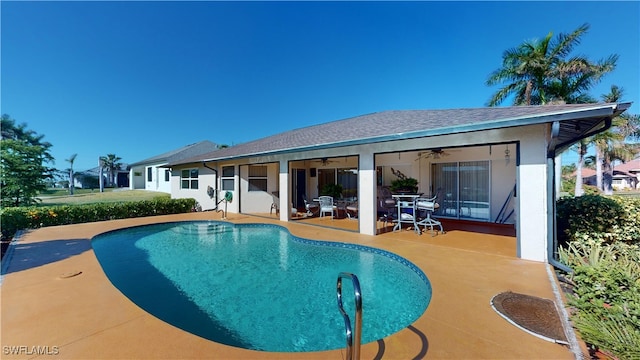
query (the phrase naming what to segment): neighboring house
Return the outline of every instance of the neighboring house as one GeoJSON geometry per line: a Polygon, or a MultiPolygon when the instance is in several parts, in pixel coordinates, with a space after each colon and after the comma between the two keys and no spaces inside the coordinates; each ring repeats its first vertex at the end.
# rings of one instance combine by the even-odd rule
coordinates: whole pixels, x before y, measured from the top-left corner
{"type": "Polygon", "coordinates": [[[140,189],[170,193],[171,191],[171,183],[170,169],[161,167],[169,163],[211,152],[217,149],[217,145],[207,140],[191,144],[175,150],[165,153],[134,163],[129,166],[130,189],[140,189]]]}
{"type": "MultiPolygon", "coordinates": [[[[99,166],[85,171],[74,173],[74,184],[76,188],[93,189],[99,189],[99,166]]],[[[118,187],[129,187],[129,173],[127,164],[122,164],[120,168],[117,171],[117,181],[118,187]]],[[[105,185],[109,183],[108,174],[108,170],[103,169],[103,180],[105,185]]]]}
{"type": "Polygon", "coordinates": [[[613,186],[619,190],[634,189],[640,189],[640,158],[623,163],[615,165],[614,167],[613,186]],[[616,177],[615,171],[619,171],[625,175],[621,177],[616,177]]]}
{"type": "Polygon", "coordinates": [[[512,223],[516,231],[518,257],[536,261],[552,261],[555,253],[555,157],[579,140],[608,129],[611,125],[611,120],[628,109],[631,103],[575,104],[439,110],[385,111],[293,130],[198,156],[168,163],[173,178],[171,192],[173,198],[195,198],[205,210],[213,208],[229,191],[234,199],[226,204],[228,213],[267,214],[274,200],[279,204],[281,221],[291,221],[293,211],[281,211],[301,206],[300,198],[314,199],[325,184],[339,184],[358,200],[358,229],[361,234],[376,235],[378,230],[377,194],[379,188],[389,185],[399,172],[419,180],[419,193],[436,194],[441,205],[438,216],[469,221],[512,223]],[[499,217],[505,213],[509,215],[506,220],[499,217]]]}
{"type": "MultiPolygon", "coordinates": [[[[634,160],[620,164],[614,164],[612,183],[612,188],[619,191],[633,189],[640,189],[640,159],[636,159],[634,160]]],[[[583,183],[586,185],[597,186],[597,179],[596,170],[589,168],[583,168],[582,171],[583,183]]]]}

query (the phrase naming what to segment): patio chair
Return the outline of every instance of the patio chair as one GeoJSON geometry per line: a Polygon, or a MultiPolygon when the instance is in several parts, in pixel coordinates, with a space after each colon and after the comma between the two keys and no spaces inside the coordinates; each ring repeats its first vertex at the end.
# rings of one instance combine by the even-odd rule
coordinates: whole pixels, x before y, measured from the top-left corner
{"type": "Polygon", "coordinates": [[[306,195],[302,195],[302,198],[304,203],[307,216],[314,216],[318,211],[319,207],[317,204],[311,203],[308,202],[306,195]]]}
{"type": "Polygon", "coordinates": [[[319,213],[320,217],[323,217],[325,213],[331,213],[332,219],[333,219],[334,210],[333,197],[329,196],[321,196],[318,198],[319,206],[319,213]]]}
{"type": "Polygon", "coordinates": [[[357,219],[358,217],[358,202],[357,200],[353,202],[346,205],[346,213],[348,218],[351,219],[357,219]]]}
{"type": "Polygon", "coordinates": [[[377,207],[378,220],[384,222],[384,226],[386,226],[387,222],[392,222],[397,216],[397,206],[396,201],[392,196],[392,194],[388,187],[378,186],[378,194],[377,198],[378,202],[377,207]]]}
{"type": "Polygon", "coordinates": [[[420,197],[415,199],[414,204],[414,211],[416,231],[420,234],[420,226],[424,227],[425,232],[428,226],[432,232],[432,236],[435,234],[433,229],[435,225],[440,227],[440,232],[444,235],[444,231],[441,222],[432,218],[432,213],[440,206],[436,201],[437,195],[431,198],[420,197]]]}

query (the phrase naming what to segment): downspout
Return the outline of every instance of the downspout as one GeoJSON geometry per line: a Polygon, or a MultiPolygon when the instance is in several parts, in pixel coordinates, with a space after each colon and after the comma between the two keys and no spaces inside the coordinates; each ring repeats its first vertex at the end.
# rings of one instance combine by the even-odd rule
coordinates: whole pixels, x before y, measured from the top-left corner
{"type": "MultiPolygon", "coordinates": [[[[218,206],[218,192],[214,182],[214,188],[215,198],[214,202],[215,206],[214,210],[217,210],[218,206]]],[[[218,177],[218,173],[217,169],[209,167],[206,163],[207,162],[203,162],[203,166],[211,170],[215,173],[216,181],[217,184],[218,177]]]]}
{"type": "MultiPolygon", "coordinates": [[[[558,144],[558,139],[560,128],[559,120],[552,123],[551,136],[547,152],[547,173],[551,173],[553,176],[547,178],[547,192],[552,195],[547,197],[547,222],[548,226],[551,230],[547,232],[547,237],[548,263],[568,273],[572,272],[571,268],[561,263],[556,259],[557,241],[557,226],[556,217],[555,186],[554,182],[555,178],[555,151],[557,147],[563,144],[558,144]]],[[[608,129],[612,126],[612,119],[606,117],[604,127],[600,129],[588,132],[573,140],[575,142],[592,136],[608,129]]]]}
{"type": "Polygon", "coordinates": [[[551,137],[547,153],[547,173],[553,176],[547,176],[547,193],[549,194],[547,197],[547,222],[549,230],[547,233],[547,259],[548,263],[568,273],[572,272],[571,268],[556,260],[557,242],[556,200],[555,181],[556,174],[555,171],[555,150],[560,130],[560,125],[559,121],[552,122],[551,133],[551,137]]]}
{"type": "Polygon", "coordinates": [[[557,238],[556,203],[556,192],[555,179],[556,175],[555,158],[555,150],[560,128],[560,123],[556,121],[552,123],[551,134],[547,155],[547,174],[552,174],[552,176],[547,176],[547,223],[550,231],[547,231],[547,245],[548,253],[547,260],[549,265],[545,266],[555,299],[556,311],[559,313],[564,333],[568,341],[568,345],[576,360],[583,360],[583,356],[575,333],[572,326],[569,321],[569,315],[565,308],[561,290],[557,284],[557,277],[551,267],[552,266],[561,270],[567,273],[571,273],[572,269],[566,265],[556,260],[557,238]]]}

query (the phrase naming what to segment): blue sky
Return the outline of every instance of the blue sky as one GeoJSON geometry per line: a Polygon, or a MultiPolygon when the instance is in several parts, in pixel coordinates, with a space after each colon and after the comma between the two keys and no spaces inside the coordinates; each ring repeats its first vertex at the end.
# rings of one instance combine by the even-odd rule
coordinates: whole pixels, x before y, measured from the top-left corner
{"type": "Polygon", "coordinates": [[[547,34],[569,33],[585,22],[592,26],[574,52],[598,61],[613,53],[620,56],[617,69],[605,78],[591,93],[598,98],[614,84],[624,87],[627,101],[635,102],[629,112],[639,113],[640,94],[640,2],[213,2],[1,2],[1,111],[40,134],[53,145],[51,151],[60,170],[70,167],[65,160],[77,152],[74,170],[84,170],[97,166],[97,158],[113,152],[129,164],[202,140],[233,145],[292,129],[384,110],[482,107],[497,88],[484,85],[489,74],[501,66],[502,51],[547,34]]]}

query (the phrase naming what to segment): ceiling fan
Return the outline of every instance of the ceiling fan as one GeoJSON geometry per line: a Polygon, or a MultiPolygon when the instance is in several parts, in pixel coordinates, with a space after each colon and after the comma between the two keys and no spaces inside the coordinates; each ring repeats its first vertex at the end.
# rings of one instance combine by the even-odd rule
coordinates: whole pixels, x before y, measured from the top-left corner
{"type": "Polygon", "coordinates": [[[435,149],[432,149],[424,152],[420,152],[419,151],[418,156],[415,160],[416,161],[420,160],[424,158],[440,159],[442,157],[448,156],[451,154],[448,152],[453,150],[445,151],[439,148],[435,149]]]}
{"type": "Polygon", "coordinates": [[[325,166],[329,164],[335,162],[329,159],[325,157],[326,158],[316,159],[318,160],[313,160],[313,162],[321,162],[322,166],[325,166]]]}

